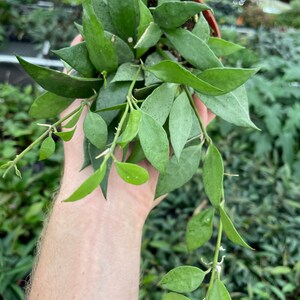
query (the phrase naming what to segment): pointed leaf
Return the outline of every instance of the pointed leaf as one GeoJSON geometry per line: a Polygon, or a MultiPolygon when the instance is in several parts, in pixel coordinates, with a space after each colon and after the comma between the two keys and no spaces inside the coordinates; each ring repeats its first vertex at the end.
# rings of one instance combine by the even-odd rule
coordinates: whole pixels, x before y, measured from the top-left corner
{"type": "Polygon", "coordinates": [[[71,118],[67,123],[67,124],[62,127],[66,128],[73,128],[78,122],[82,113],[83,109],[82,107],[78,112],[71,117],[71,118]]]}
{"type": "Polygon", "coordinates": [[[220,207],[220,211],[221,219],[223,226],[224,231],[229,239],[234,243],[242,246],[249,249],[254,250],[251,246],[248,245],[240,235],[233,224],[226,212],[222,207],[220,207]]]}
{"type": "Polygon", "coordinates": [[[208,23],[202,13],[201,13],[198,21],[195,25],[192,31],[192,33],[201,39],[205,42],[207,42],[210,36],[210,28],[208,23]]]}
{"type": "Polygon", "coordinates": [[[201,284],[206,274],[200,269],[195,267],[189,266],[181,266],[176,268],[175,268],[168,272],[162,279],[159,284],[162,287],[171,290],[175,292],[184,293],[188,293],[193,291],[198,288],[201,284]]]}
{"type": "Polygon", "coordinates": [[[214,208],[210,208],[206,210],[199,213],[191,218],[187,225],[186,236],[187,247],[189,251],[191,251],[195,250],[203,245],[210,240],[211,237],[213,232],[213,228],[214,208]]]}
{"type": "Polygon", "coordinates": [[[239,45],[219,38],[210,37],[208,41],[208,45],[215,54],[215,55],[219,57],[226,56],[241,50],[245,48],[245,47],[239,45]]]}
{"type": "Polygon", "coordinates": [[[155,198],[157,198],[170,192],[182,186],[191,179],[196,172],[198,168],[200,162],[201,154],[201,145],[196,146],[191,146],[184,149],[179,160],[179,162],[175,156],[171,157],[173,158],[169,161],[165,174],[160,174],[158,181],[158,185],[157,183],[155,198]]]}
{"type": "Polygon", "coordinates": [[[66,74],[50,69],[38,66],[30,63],[17,56],[18,60],[27,73],[40,85],[45,89],[53,93],[63,97],[72,98],[86,98],[90,97],[94,94],[94,90],[98,91],[103,84],[103,80],[98,78],[85,78],[70,76],[66,74]]]}
{"type": "Polygon", "coordinates": [[[66,142],[70,141],[73,137],[76,130],[76,126],[74,129],[70,131],[56,132],[54,134],[62,139],[62,140],[66,142]]]}
{"type": "Polygon", "coordinates": [[[164,125],[171,110],[175,95],[178,86],[174,84],[166,83],[160,86],[153,91],[146,99],[142,104],[141,109],[155,119],[159,124],[164,125]]]}
{"type": "Polygon", "coordinates": [[[181,28],[177,29],[169,30],[165,30],[165,34],[177,51],[191,64],[195,67],[200,70],[204,70],[209,68],[220,67],[224,67],[220,61],[217,57],[207,45],[206,43],[191,32],[181,28]],[[189,45],[189,47],[186,46],[189,45]]]}
{"type": "Polygon", "coordinates": [[[84,121],[83,127],[85,135],[90,142],[99,149],[101,150],[105,148],[107,140],[108,132],[106,123],[100,115],[96,113],[89,111],[84,121]]]}
{"type": "Polygon", "coordinates": [[[172,107],[169,118],[169,126],[170,136],[172,147],[177,158],[179,160],[183,149],[190,135],[190,133],[193,123],[193,113],[192,108],[190,104],[189,99],[186,93],[182,92],[175,100],[172,107]]]}
{"type": "Polygon", "coordinates": [[[142,120],[140,126],[139,134],[140,142],[146,157],[149,161],[160,173],[164,173],[169,160],[169,143],[167,135],[165,131],[162,126],[149,115],[142,111],[142,120]]]}
{"type": "Polygon", "coordinates": [[[50,157],[55,152],[55,148],[56,148],[55,142],[51,136],[48,136],[42,143],[40,148],[39,157],[39,161],[44,160],[50,157]]]}
{"type": "Polygon", "coordinates": [[[115,161],[115,165],[118,173],[121,178],[126,182],[135,185],[139,185],[143,184],[149,180],[149,174],[147,170],[135,164],[119,162],[115,161]]]}
{"type": "MultiPolygon", "coordinates": [[[[139,67],[138,65],[135,65],[131,63],[125,63],[121,65],[120,65],[115,76],[111,82],[129,81],[133,81],[135,77],[139,67]]],[[[143,81],[144,79],[143,73],[141,72],[140,72],[136,81],[143,81]]]]}
{"type": "Polygon", "coordinates": [[[208,300],[231,300],[230,294],[228,292],[224,284],[218,279],[216,279],[213,284],[212,288],[210,292],[208,300]]]}
{"type": "Polygon", "coordinates": [[[175,293],[171,292],[173,293],[169,293],[163,296],[163,300],[189,300],[191,299],[180,294],[175,293]]]}
{"type": "Polygon", "coordinates": [[[29,115],[34,118],[40,118],[38,119],[47,118],[52,118],[56,117],[74,101],[74,100],[75,99],[62,97],[55,94],[48,92],[44,92],[46,93],[41,94],[33,103],[30,108],[29,115]]]}
{"type": "Polygon", "coordinates": [[[159,26],[156,24],[152,22],[151,22],[144,32],[143,34],[138,41],[134,48],[141,49],[148,49],[153,46],[155,46],[158,42],[162,34],[162,32],[159,26]]]}
{"type": "Polygon", "coordinates": [[[212,144],[208,148],[206,155],[204,159],[203,172],[203,182],[205,191],[209,199],[213,206],[219,207],[221,201],[223,189],[223,184],[224,170],[223,161],[221,156],[217,148],[212,144]]]}
{"type": "Polygon", "coordinates": [[[185,1],[181,2],[167,2],[163,3],[154,9],[153,14],[155,21],[160,27],[170,29],[178,27],[184,24],[187,20],[195,15],[201,11],[210,9],[209,7],[203,4],[192,2],[194,1],[185,1]]]}

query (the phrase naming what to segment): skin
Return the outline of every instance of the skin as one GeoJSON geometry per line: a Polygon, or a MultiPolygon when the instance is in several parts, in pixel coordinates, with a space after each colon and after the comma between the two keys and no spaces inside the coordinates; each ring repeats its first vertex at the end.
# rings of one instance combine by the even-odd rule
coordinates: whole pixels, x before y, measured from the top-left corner
{"type": "MultiPolygon", "coordinates": [[[[28,300],[94,300],[98,299],[123,300],[129,300],[138,299],[138,294],[140,275],[140,257],[142,233],[143,226],[149,213],[163,198],[153,201],[158,177],[158,172],[144,160],[141,164],[150,173],[150,181],[140,186],[131,185],[121,180],[113,166],[109,179],[107,201],[104,198],[100,188],[80,201],[73,203],[66,203],[62,202],[83,182],[93,173],[91,165],[80,172],[83,161],[83,143],[84,135],[82,125],[86,113],[85,109],[80,119],[74,136],[71,141],[64,143],[65,160],[61,188],[53,204],[53,208],[43,232],[40,244],[32,282],[28,296],[28,300]]],[[[195,102],[204,124],[207,125],[215,116],[194,96],[195,102]]],[[[62,115],[66,115],[79,105],[80,100],[76,100],[62,115]]],[[[80,42],[82,38],[78,37],[73,41],[73,44],[80,42]]],[[[121,152],[118,148],[116,156],[121,157],[121,152]]]]}

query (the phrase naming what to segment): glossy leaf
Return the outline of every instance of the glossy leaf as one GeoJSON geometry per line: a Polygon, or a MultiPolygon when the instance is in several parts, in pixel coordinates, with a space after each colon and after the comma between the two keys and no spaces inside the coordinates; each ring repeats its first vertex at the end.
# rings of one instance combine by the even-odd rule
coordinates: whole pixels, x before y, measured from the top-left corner
{"type": "Polygon", "coordinates": [[[73,115],[66,124],[67,125],[63,125],[64,128],[73,128],[78,122],[82,113],[83,109],[82,107],[78,112],[73,115]]]}
{"type": "Polygon", "coordinates": [[[89,54],[87,49],[86,42],[82,42],[70,47],[64,48],[59,50],[53,51],[52,52],[58,56],[70,66],[80,73],[82,75],[86,77],[93,77],[95,74],[95,69],[91,61],[90,62],[89,54]]]}
{"type": "Polygon", "coordinates": [[[140,110],[131,110],[127,124],[123,133],[121,136],[121,140],[119,143],[119,145],[123,148],[130,142],[135,138],[138,133],[139,130],[142,117],[142,114],[140,110]]]}
{"type": "Polygon", "coordinates": [[[175,156],[172,157],[167,166],[165,173],[160,175],[158,181],[158,185],[157,183],[155,198],[157,198],[170,192],[182,186],[190,180],[196,172],[198,168],[200,162],[201,154],[201,148],[200,144],[195,146],[191,146],[184,149],[182,153],[179,162],[175,156]]]}
{"type": "Polygon", "coordinates": [[[39,153],[39,161],[44,160],[50,157],[55,152],[55,148],[56,148],[55,142],[51,136],[49,136],[42,142],[39,153]]]}
{"type": "Polygon", "coordinates": [[[55,94],[48,92],[44,92],[46,93],[41,94],[33,103],[30,108],[29,115],[34,118],[40,118],[38,119],[47,118],[52,118],[56,117],[71,104],[74,100],[75,99],[62,97],[55,94]]]}
{"type": "Polygon", "coordinates": [[[221,219],[223,225],[223,229],[229,239],[234,243],[242,246],[246,248],[254,250],[251,246],[248,245],[240,235],[233,224],[226,212],[222,207],[220,207],[220,211],[221,219]]]}
{"type": "Polygon", "coordinates": [[[175,268],[168,272],[162,279],[159,283],[160,286],[175,292],[184,293],[188,293],[193,291],[198,288],[201,284],[206,274],[201,269],[191,266],[181,266],[176,268],[175,268]]]}
{"type": "Polygon", "coordinates": [[[177,29],[169,30],[165,30],[165,34],[175,48],[181,55],[183,57],[191,64],[195,67],[200,70],[204,70],[209,68],[224,67],[220,61],[204,41],[199,38],[191,32],[181,28],[177,29]]]}
{"type": "Polygon", "coordinates": [[[210,9],[209,7],[203,4],[198,3],[191,1],[183,1],[181,2],[167,2],[163,3],[154,9],[153,14],[155,21],[160,27],[170,29],[178,27],[184,24],[187,20],[195,15],[200,12],[204,10],[210,9]]]}
{"type": "Polygon", "coordinates": [[[155,119],[159,124],[164,125],[171,110],[173,103],[176,91],[178,87],[177,85],[168,83],[164,83],[153,91],[145,100],[142,105],[141,109],[155,119]]]}
{"type": "Polygon", "coordinates": [[[221,156],[217,148],[212,144],[208,148],[206,155],[204,159],[203,172],[203,182],[205,191],[210,201],[214,207],[219,207],[221,201],[223,190],[223,184],[224,170],[223,161],[221,156]]]}
{"type": "Polygon", "coordinates": [[[85,118],[83,126],[84,131],[85,135],[90,142],[99,149],[101,150],[105,148],[107,140],[108,132],[106,123],[100,115],[96,113],[89,111],[85,118]]]}
{"type": "Polygon", "coordinates": [[[74,202],[84,198],[85,197],[91,193],[97,188],[98,188],[100,184],[104,177],[106,170],[106,164],[102,164],[99,169],[95,172],[87,179],[84,182],[71,196],[67,198],[64,202],[74,202]]]}
{"type": "Polygon", "coordinates": [[[230,294],[228,292],[224,284],[218,279],[217,278],[214,282],[208,298],[208,300],[231,300],[230,294]]]}
{"type": "Polygon", "coordinates": [[[66,142],[70,141],[73,137],[76,130],[76,128],[72,129],[74,130],[69,131],[55,132],[54,134],[59,137],[65,142],[66,142]]]}
{"type": "Polygon", "coordinates": [[[179,160],[184,147],[190,135],[190,133],[193,123],[193,113],[192,108],[190,104],[189,99],[186,93],[182,92],[175,100],[172,107],[169,118],[169,126],[170,138],[173,150],[177,159],[179,160]]]}
{"type": "Polygon", "coordinates": [[[94,11],[92,4],[92,0],[85,0],[83,3],[83,22],[84,36],[88,50],[90,59],[94,66],[100,73],[104,71],[109,72],[113,71],[117,68],[118,64],[118,60],[116,51],[113,46],[112,41],[105,36],[104,29],[102,25],[98,19],[94,11]]]}
{"type": "Polygon", "coordinates": [[[161,173],[164,173],[169,160],[169,143],[167,135],[165,131],[162,126],[149,115],[142,111],[142,120],[140,125],[139,136],[140,142],[146,157],[151,164],[161,173]]]}
{"type": "Polygon", "coordinates": [[[205,94],[212,95],[216,95],[225,94],[222,90],[215,86],[200,79],[189,71],[176,62],[170,61],[163,61],[158,63],[151,67],[148,67],[146,70],[154,74],[156,77],[165,82],[175,83],[188,85],[196,90],[205,94]]]}
{"type": "Polygon", "coordinates": [[[180,294],[175,293],[171,292],[173,293],[169,293],[163,296],[163,300],[189,300],[191,299],[187,297],[180,294]]]}
{"type": "MultiPolygon", "coordinates": [[[[135,65],[131,63],[125,63],[121,65],[120,65],[115,76],[111,82],[129,81],[133,81],[135,77],[139,67],[138,65],[135,65]]],[[[143,73],[141,72],[140,72],[137,79],[135,80],[139,81],[143,81],[144,79],[143,73]]]]}
{"type": "Polygon", "coordinates": [[[231,68],[211,68],[213,69],[208,69],[204,71],[196,77],[202,80],[213,85],[223,91],[223,94],[230,92],[236,89],[242,85],[258,71],[258,69],[251,69],[231,68]]]}
{"type": "Polygon", "coordinates": [[[219,38],[210,37],[208,41],[208,45],[215,54],[217,57],[226,56],[241,50],[245,48],[245,47],[239,45],[219,38]]]}
{"type": "Polygon", "coordinates": [[[195,25],[192,31],[192,33],[198,37],[199,38],[206,42],[207,42],[210,36],[210,28],[208,23],[202,13],[201,13],[198,21],[195,25]]]}
{"type": "Polygon", "coordinates": [[[143,34],[138,41],[134,48],[143,49],[148,49],[153,46],[155,46],[158,42],[162,34],[162,32],[159,26],[153,22],[151,22],[144,32],[143,34]]]}
{"type": "Polygon", "coordinates": [[[147,170],[135,164],[119,162],[117,161],[116,160],[115,165],[118,173],[121,178],[126,182],[135,185],[139,185],[143,184],[149,180],[149,174],[147,170]]]}
{"type": "Polygon", "coordinates": [[[213,232],[213,225],[214,211],[213,207],[203,211],[199,213],[191,218],[187,225],[186,234],[186,241],[188,250],[191,251],[195,250],[203,245],[210,240],[211,237],[213,232]]]}
{"type": "Polygon", "coordinates": [[[94,94],[94,90],[98,91],[103,83],[103,79],[93,78],[85,78],[70,76],[66,74],[50,69],[38,66],[30,63],[17,56],[18,60],[27,73],[40,85],[46,90],[53,93],[63,97],[72,98],[86,98],[90,97],[94,94]]]}
{"type": "Polygon", "coordinates": [[[211,96],[197,93],[198,96],[205,105],[207,107],[215,114],[223,119],[228,122],[234,124],[238,126],[247,127],[251,127],[255,129],[258,129],[255,124],[251,121],[249,113],[247,93],[245,88],[246,87],[242,86],[237,89],[227,94],[222,95],[218,96],[211,96]]]}

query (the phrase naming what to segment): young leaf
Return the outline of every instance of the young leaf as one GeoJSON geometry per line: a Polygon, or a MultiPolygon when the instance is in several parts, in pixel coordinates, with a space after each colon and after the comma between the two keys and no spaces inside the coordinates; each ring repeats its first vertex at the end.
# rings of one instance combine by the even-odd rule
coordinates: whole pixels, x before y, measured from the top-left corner
{"type": "Polygon", "coordinates": [[[53,93],[63,97],[72,98],[89,98],[94,94],[94,90],[98,91],[103,84],[103,80],[98,78],[85,78],[70,76],[66,74],[50,69],[38,66],[30,63],[17,56],[18,60],[27,73],[40,85],[46,90],[53,93]]]}
{"type": "Polygon", "coordinates": [[[215,86],[200,79],[189,71],[176,62],[170,61],[163,61],[158,63],[151,67],[146,68],[146,70],[154,74],[156,77],[165,82],[175,83],[188,85],[196,90],[205,94],[212,95],[218,95],[226,93],[219,88],[215,86]]]}
{"type": "Polygon", "coordinates": [[[224,231],[229,239],[234,243],[242,246],[249,249],[254,250],[252,247],[247,244],[237,231],[229,217],[226,212],[222,207],[220,207],[220,211],[221,219],[223,226],[224,231]]]}
{"type": "Polygon", "coordinates": [[[135,138],[138,133],[139,130],[142,117],[142,114],[140,110],[131,110],[127,124],[123,133],[121,136],[121,140],[119,143],[119,145],[123,148],[130,142],[135,138]]]}
{"type": "Polygon", "coordinates": [[[248,104],[248,100],[246,91],[245,86],[242,86],[237,89],[227,94],[218,96],[211,96],[197,93],[198,96],[205,105],[207,107],[215,114],[223,119],[228,122],[234,124],[238,126],[247,127],[251,127],[255,129],[258,129],[255,124],[251,121],[249,113],[248,104]]]}
{"type": "Polygon", "coordinates": [[[189,300],[191,299],[180,294],[175,293],[171,292],[173,293],[169,293],[163,296],[163,300],[189,300]]]}
{"type": "Polygon", "coordinates": [[[140,126],[139,134],[140,142],[146,157],[149,161],[160,173],[164,173],[169,160],[169,143],[167,135],[165,131],[162,126],[149,115],[142,111],[142,120],[140,126]]]}
{"type": "Polygon", "coordinates": [[[99,149],[102,150],[105,148],[107,140],[108,132],[106,123],[100,115],[96,113],[89,111],[84,121],[83,127],[85,135],[90,142],[99,149]]]}
{"type": "Polygon", "coordinates": [[[188,251],[192,251],[195,250],[205,244],[211,237],[213,232],[213,228],[214,208],[211,208],[199,213],[191,218],[187,225],[186,235],[186,239],[188,251]]]}
{"type": "MultiPolygon", "coordinates": [[[[125,63],[121,65],[120,65],[117,71],[115,76],[111,82],[129,81],[133,81],[138,70],[138,66],[131,63],[125,63]]],[[[139,81],[143,81],[144,79],[143,73],[141,72],[140,71],[138,78],[135,80],[139,81]]]]}
{"type": "Polygon", "coordinates": [[[162,32],[159,26],[156,24],[152,22],[151,22],[144,32],[143,34],[138,41],[134,48],[141,49],[146,49],[146,50],[153,46],[155,46],[159,40],[162,34],[162,32]]]}
{"type": "Polygon", "coordinates": [[[68,121],[66,125],[62,126],[65,128],[72,128],[76,125],[80,118],[81,114],[83,110],[83,108],[81,108],[77,113],[73,115],[69,121],[68,121]]]}
{"type": "Polygon", "coordinates": [[[83,23],[84,35],[89,54],[90,59],[95,67],[99,72],[106,71],[109,73],[117,68],[118,64],[118,60],[116,51],[113,46],[112,41],[105,36],[104,29],[102,25],[98,19],[94,11],[92,4],[92,0],[85,0],[83,3],[83,23]]]}
{"type": "Polygon", "coordinates": [[[192,33],[204,41],[207,42],[210,36],[210,28],[208,23],[202,13],[201,13],[198,21],[195,25],[192,31],[192,33]]]}
{"type": "Polygon", "coordinates": [[[200,70],[204,70],[210,68],[218,67],[222,68],[223,66],[219,59],[217,57],[207,45],[206,43],[191,32],[181,28],[170,30],[165,30],[165,34],[177,51],[191,64],[195,67],[200,70]],[[189,45],[189,47],[186,46],[189,45]]]}
{"type": "Polygon", "coordinates": [[[121,178],[126,182],[135,185],[139,185],[143,184],[149,180],[149,174],[147,170],[135,164],[119,162],[117,161],[116,160],[115,165],[118,173],[121,178]]]}
{"type": "Polygon", "coordinates": [[[62,139],[62,140],[66,142],[70,141],[73,137],[76,130],[76,126],[74,129],[70,131],[56,132],[54,134],[62,139]]]}
{"type": "Polygon", "coordinates": [[[168,272],[162,279],[159,283],[160,286],[175,292],[184,293],[188,293],[193,291],[198,288],[201,284],[206,274],[201,269],[191,266],[181,266],[176,268],[175,268],[168,272]]]}
{"type": "Polygon", "coordinates": [[[201,145],[197,145],[188,147],[183,150],[179,162],[174,155],[167,165],[165,174],[161,174],[159,177],[156,189],[155,199],[170,192],[182,186],[191,179],[196,172],[198,168],[200,162],[201,154],[201,145]]]}
{"type": "Polygon", "coordinates": [[[186,93],[182,92],[175,100],[172,107],[169,118],[169,127],[171,143],[176,157],[179,160],[183,149],[189,137],[190,133],[193,123],[193,113],[192,108],[190,104],[189,99],[186,93]]]}
{"type": "Polygon", "coordinates": [[[223,91],[223,94],[230,92],[236,89],[242,85],[259,70],[257,69],[253,69],[231,68],[211,68],[213,69],[208,69],[199,74],[197,77],[202,80],[206,82],[215,86],[223,91]]]}
{"type": "Polygon", "coordinates": [[[241,50],[245,48],[245,47],[239,45],[219,38],[210,37],[208,41],[208,45],[215,54],[215,55],[219,57],[226,56],[241,50]]]}
{"type": "Polygon", "coordinates": [[[106,164],[102,164],[99,169],[90,176],[73,194],[65,200],[63,201],[66,202],[74,202],[81,199],[85,197],[94,191],[99,186],[105,175],[106,169],[106,164]]]}
{"type": "Polygon", "coordinates": [[[141,109],[155,119],[159,124],[164,125],[171,110],[175,95],[176,91],[178,87],[177,85],[168,83],[164,83],[153,91],[146,99],[142,104],[141,109]]]}
{"type": "Polygon", "coordinates": [[[190,1],[184,1],[182,2],[167,2],[163,3],[154,9],[153,14],[155,22],[162,28],[170,29],[178,27],[182,25],[190,18],[202,11],[210,9],[209,7],[203,4],[197,3],[190,1]]]}
{"type": "Polygon", "coordinates": [[[212,144],[208,148],[206,155],[204,159],[203,172],[203,182],[205,191],[210,201],[214,207],[219,207],[222,196],[223,188],[223,184],[224,170],[223,161],[221,156],[217,148],[212,144]]]}
{"type": "Polygon", "coordinates": [[[30,108],[29,115],[34,118],[40,118],[38,119],[47,118],[52,118],[56,117],[74,101],[74,100],[75,99],[62,97],[55,94],[48,92],[44,92],[46,93],[41,94],[33,103],[30,108]]]}
{"type": "Polygon", "coordinates": [[[208,298],[208,300],[231,300],[230,294],[228,292],[224,284],[218,279],[217,278],[214,282],[208,298]]]}
{"type": "Polygon", "coordinates": [[[55,146],[56,148],[55,142],[51,136],[49,136],[42,142],[39,154],[39,161],[44,160],[50,157],[55,151],[55,146]]]}

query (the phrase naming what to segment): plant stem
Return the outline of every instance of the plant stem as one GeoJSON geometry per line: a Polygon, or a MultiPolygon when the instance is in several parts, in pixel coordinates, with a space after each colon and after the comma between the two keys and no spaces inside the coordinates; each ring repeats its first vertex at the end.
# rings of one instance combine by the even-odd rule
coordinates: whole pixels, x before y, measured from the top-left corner
{"type": "Polygon", "coordinates": [[[166,59],[169,60],[171,59],[162,49],[159,45],[156,45],[156,49],[159,54],[166,59]]]}

